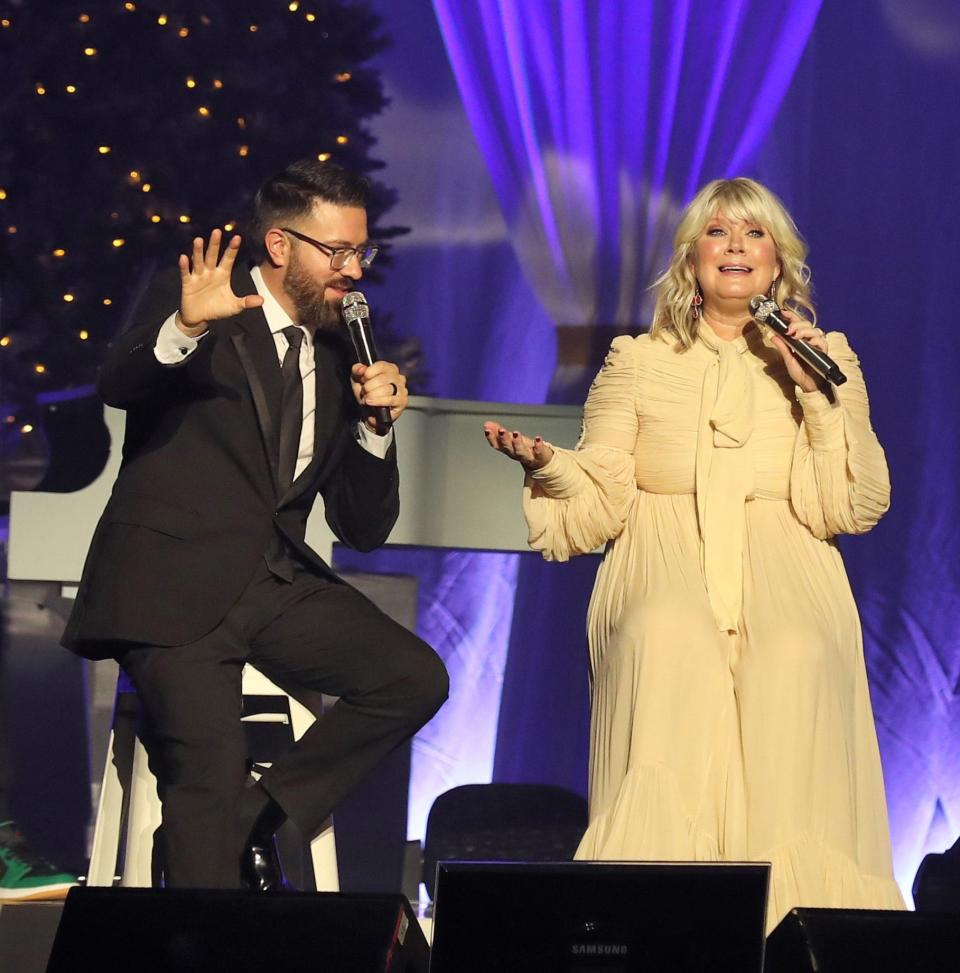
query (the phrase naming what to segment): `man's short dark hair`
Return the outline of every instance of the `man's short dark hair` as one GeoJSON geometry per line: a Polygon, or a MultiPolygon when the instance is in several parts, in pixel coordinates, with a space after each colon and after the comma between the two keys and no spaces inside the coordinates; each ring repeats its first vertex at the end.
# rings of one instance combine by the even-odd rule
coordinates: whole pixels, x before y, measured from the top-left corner
{"type": "Polygon", "coordinates": [[[289,224],[298,218],[310,214],[315,199],[341,206],[368,207],[370,195],[370,184],[366,178],[332,163],[308,159],[294,162],[262,185],[256,194],[246,242],[257,263],[266,258],[264,235],[271,227],[289,224]]]}

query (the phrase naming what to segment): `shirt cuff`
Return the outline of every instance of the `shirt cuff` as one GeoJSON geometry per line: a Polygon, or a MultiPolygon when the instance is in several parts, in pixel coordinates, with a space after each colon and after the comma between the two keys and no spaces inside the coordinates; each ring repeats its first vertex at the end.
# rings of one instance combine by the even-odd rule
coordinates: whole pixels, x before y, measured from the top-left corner
{"type": "Polygon", "coordinates": [[[385,459],[388,451],[393,442],[393,428],[389,429],[386,435],[380,436],[370,429],[365,422],[359,422],[356,427],[356,437],[359,444],[364,450],[380,459],[385,459]]]}
{"type": "Polygon", "coordinates": [[[188,337],[176,326],[176,317],[178,312],[174,312],[165,320],[158,333],[154,348],[154,354],[158,362],[165,365],[179,365],[198,347],[199,340],[203,338],[207,332],[197,338],[188,337]]]}

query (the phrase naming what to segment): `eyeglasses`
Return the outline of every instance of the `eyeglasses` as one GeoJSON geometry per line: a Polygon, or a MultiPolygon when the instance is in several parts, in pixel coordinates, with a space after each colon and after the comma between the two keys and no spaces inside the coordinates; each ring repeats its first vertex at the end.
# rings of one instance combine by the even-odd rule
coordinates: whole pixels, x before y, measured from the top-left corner
{"type": "Polygon", "coordinates": [[[325,244],[289,227],[281,227],[281,229],[298,239],[315,247],[330,258],[331,268],[335,270],[342,270],[350,260],[356,257],[361,268],[366,268],[370,266],[379,252],[379,246],[369,244],[359,247],[338,248],[325,244]]]}

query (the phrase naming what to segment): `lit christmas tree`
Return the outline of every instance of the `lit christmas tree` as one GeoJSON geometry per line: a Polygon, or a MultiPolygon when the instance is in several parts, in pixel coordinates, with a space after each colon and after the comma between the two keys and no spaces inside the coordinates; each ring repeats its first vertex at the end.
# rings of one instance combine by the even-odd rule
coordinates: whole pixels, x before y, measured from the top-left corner
{"type": "MultiPolygon", "coordinates": [[[[89,386],[107,345],[123,324],[158,265],[172,265],[193,237],[217,226],[238,230],[258,184],[296,158],[317,157],[369,174],[383,165],[370,157],[373,141],[363,124],[386,105],[378,74],[364,64],[385,45],[376,16],[365,3],[337,0],[172,0],[163,3],[113,0],[0,0],[0,405],[4,452],[41,424],[51,391],[89,386]]],[[[370,235],[382,241],[404,230],[378,225],[395,195],[376,181],[370,235]]]]}

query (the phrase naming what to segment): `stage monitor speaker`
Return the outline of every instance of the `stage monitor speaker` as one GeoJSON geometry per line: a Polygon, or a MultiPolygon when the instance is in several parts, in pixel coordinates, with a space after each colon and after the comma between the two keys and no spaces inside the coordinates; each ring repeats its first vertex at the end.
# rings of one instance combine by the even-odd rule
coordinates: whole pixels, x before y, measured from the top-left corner
{"type": "Polygon", "coordinates": [[[762,973],[766,903],[770,867],[768,863],[560,862],[443,862],[438,862],[430,973],[762,973]]]}
{"type": "Polygon", "coordinates": [[[191,890],[76,888],[69,892],[46,973],[72,973],[83,968],[103,973],[203,973],[263,973],[270,970],[299,973],[428,973],[429,949],[407,899],[397,894],[288,893],[261,894],[222,890],[191,890]]]}
{"type": "Polygon", "coordinates": [[[943,973],[960,969],[960,914],[942,913],[918,913],[898,911],[796,908],[785,917],[768,938],[763,973],[943,973]]]}

